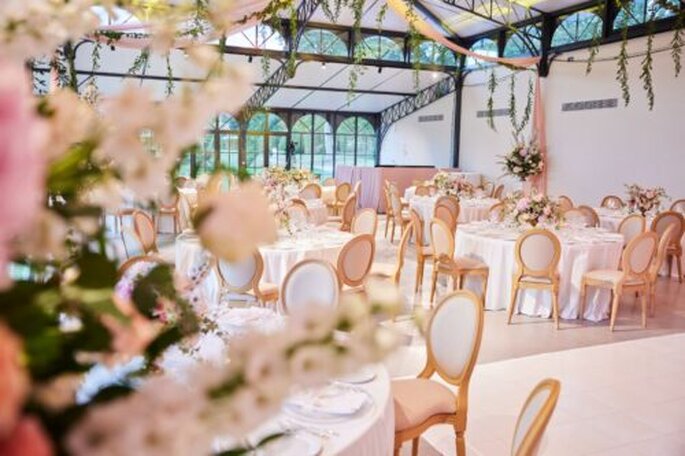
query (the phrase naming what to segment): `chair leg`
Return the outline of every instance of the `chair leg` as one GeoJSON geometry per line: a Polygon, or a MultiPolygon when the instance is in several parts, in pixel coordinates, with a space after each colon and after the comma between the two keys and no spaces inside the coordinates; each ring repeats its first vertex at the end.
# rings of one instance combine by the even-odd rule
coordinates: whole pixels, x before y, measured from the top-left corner
{"type": "Polygon", "coordinates": [[[648,290],[644,288],[641,292],[641,306],[642,316],[641,314],[642,322],[642,328],[646,328],[647,310],[647,296],[648,290]]]}
{"type": "Polygon", "coordinates": [[[457,456],[466,456],[466,452],[465,441],[464,431],[457,431],[456,436],[456,452],[457,456]]]}
{"type": "Polygon", "coordinates": [[[558,294],[558,289],[553,289],[552,292],[552,307],[553,317],[556,329],[558,330],[559,328],[559,315],[558,294]]]}
{"type": "Polygon", "coordinates": [[[418,456],[419,437],[418,437],[414,439],[412,441],[412,456],[418,456]]]}
{"type": "Polygon", "coordinates": [[[610,331],[614,332],[615,323],[617,316],[620,298],[620,290],[613,290],[613,295],[611,312],[610,323],[610,331]]]}
{"type": "Polygon", "coordinates": [[[423,277],[423,273],[425,265],[425,258],[421,257],[417,259],[417,267],[415,277],[415,294],[418,293],[419,288],[420,288],[423,277]]]}
{"type": "Polygon", "coordinates": [[[390,218],[388,214],[386,212],[385,229],[385,235],[384,235],[387,240],[388,235],[388,231],[390,220],[390,218]]]}
{"type": "Polygon", "coordinates": [[[580,293],[579,307],[578,314],[578,319],[582,321],[584,319],[585,303],[587,288],[587,284],[583,281],[581,282],[580,293]]]}
{"type": "Polygon", "coordinates": [[[489,274],[489,271],[483,275],[482,280],[482,302],[484,308],[485,306],[486,298],[487,294],[487,290],[489,274]]]}
{"type": "Polygon", "coordinates": [[[394,456],[399,456],[400,454],[401,446],[401,442],[398,446],[397,443],[394,448],[393,455],[394,456]]]}
{"type": "Polygon", "coordinates": [[[652,283],[649,288],[650,302],[650,316],[654,317],[655,313],[656,283],[652,283]]]}
{"type": "Polygon", "coordinates": [[[672,273],[672,265],[674,256],[670,254],[668,255],[667,256],[667,274],[670,280],[672,273]]]}
{"type": "Polygon", "coordinates": [[[518,284],[512,284],[512,287],[510,303],[508,311],[508,319],[506,323],[511,324],[512,319],[516,302],[517,295],[518,291],[518,284]]]}
{"type": "Polygon", "coordinates": [[[434,302],[436,291],[436,287],[438,274],[437,265],[434,264],[433,267],[431,284],[430,301],[431,303],[434,302]]]}
{"type": "Polygon", "coordinates": [[[394,240],[396,225],[394,218],[392,221],[391,234],[391,243],[394,243],[394,240]]]}
{"type": "Polygon", "coordinates": [[[676,259],[676,264],[678,273],[678,277],[679,283],[682,283],[683,279],[682,266],[682,256],[679,254],[675,255],[674,254],[675,261],[676,259]]]}

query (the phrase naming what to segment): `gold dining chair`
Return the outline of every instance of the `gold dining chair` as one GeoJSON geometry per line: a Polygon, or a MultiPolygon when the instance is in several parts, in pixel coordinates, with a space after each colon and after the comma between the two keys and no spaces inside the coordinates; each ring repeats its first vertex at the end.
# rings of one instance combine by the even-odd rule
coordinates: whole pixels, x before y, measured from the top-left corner
{"type": "Polygon", "coordinates": [[[340,224],[339,229],[342,231],[350,231],[351,227],[356,211],[356,203],[357,199],[355,193],[350,193],[348,196],[346,201],[342,208],[341,215],[337,216],[332,216],[328,217],[328,222],[338,223],[340,224]]]}
{"type": "Polygon", "coordinates": [[[433,250],[430,244],[425,244],[425,234],[424,229],[425,225],[420,215],[413,207],[410,211],[410,216],[413,229],[416,255],[415,292],[416,294],[421,287],[424,279],[425,264],[426,260],[433,257],[433,250]]]}
{"type": "Polygon", "coordinates": [[[346,182],[342,182],[336,186],[335,195],[335,201],[331,204],[335,214],[339,214],[341,210],[348,198],[348,197],[352,192],[351,185],[346,182]]]}
{"type": "Polygon", "coordinates": [[[561,211],[564,212],[568,211],[570,209],[574,208],[574,204],[571,198],[565,195],[562,195],[558,197],[558,203],[561,211]]]}
{"type": "Polygon", "coordinates": [[[670,225],[674,225],[676,228],[670,244],[667,249],[666,255],[666,259],[668,267],[668,276],[671,277],[673,261],[675,261],[678,273],[678,279],[681,284],[683,276],[682,269],[682,254],[683,254],[681,242],[685,228],[685,219],[680,212],[672,211],[666,211],[658,214],[653,220],[651,226],[651,230],[660,236],[666,229],[670,225]]]}
{"type": "Polygon", "coordinates": [[[621,297],[624,291],[635,292],[641,295],[642,307],[642,328],[646,327],[647,307],[647,299],[650,284],[649,271],[658,243],[658,238],[655,232],[644,232],[636,237],[627,245],[622,258],[621,270],[597,270],[584,273],[581,283],[581,291],[579,311],[579,318],[583,318],[584,313],[587,286],[612,290],[612,297],[610,324],[610,331],[614,330],[621,297]]]}
{"type": "Polygon", "coordinates": [[[402,210],[402,203],[396,188],[390,186],[389,195],[391,201],[393,217],[392,221],[391,234],[391,243],[395,242],[394,241],[394,237],[396,228],[399,224],[401,230],[400,236],[403,233],[407,226],[410,222],[410,216],[406,212],[402,210]]]}
{"type": "Polygon", "coordinates": [[[335,178],[331,177],[329,177],[324,180],[322,184],[324,186],[334,186],[336,185],[336,181],[335,178]]]}
{"type": "Polygon", "coordinates": [[[413,221],[405,230],[401,237],[396,256],[396,264],[376,263],[374,262],[368,275],[379,276],[388,279],[396,285],[399,285],[407,248],[414,228],[413,221]]]}
{"type": "Polygon", "coordinates": [[[613,209],[619,209],[624,208],[625,204],[621,198],[615,195],[608,195],[603,198],[601,202],[600,207],[604,208],[613,209]]]}
{"type": "Polygon", "coordinates": [[[598,215],[596,211],[592,207],[585,205],[581,205],[576,208],[580,212],[584,215],[586,222],[586,226],[591,227],[595,227],[595,228],[600,226],[600,220],[598,215]]]}
{"type": "Polygon", "coordinates": [[[365,208],[356,213],[351,223],[351,230],[352,234],[371,234],[375,238],[377,227],[377,221],[378,217],[375,209],[369,208],[365,208]]]}
{"type": "Polygon", "coordinates": [[[455,257],[454,253],[455,249],[455,239],[454,232],[443,220],[437,219],[432,219],[430,226],[431,245],[433,253],[433,267],[431,285],[430,302],[434,302],[437,285],[438,276],[441,274],[447,275],[452,278],[453,284],[453,289],[461,289],[463,285],[463,279],[468,276],[475,276],[481,278],[482,289],[481,302],[484,305],[486,297],[489,269],[486,264],[478,260],[467,257],[455,257]]]}
{"type": "Polygon", "coordinates": [[[517,420],[512,441],[511,456],[536,456],[541,439],[553,413],[557,404],[561,389],[561,385],[559,381],[555,379],[545,379],[538,384],[529,395],[525,402],[517,420]]]}
{"type": "Polygon", "coordinates": [[[437,218],[445,221],[452,230],[456,231],[460,208],[458,200],[451,196],[440,196],[436,202],[433,213],[433,218],[437,218]]]}
{"type": "Polygon", "coordinates": [[[488,220],[493,221],[500,222],[504,220],[504,216],[506,209],[506,205],[503,203],[495,203],[488,211],[488,220]]]}
{"type": "Polygon", "coordinates": [[[500,184],[495,187],[494,187],[493,191],[492,198],[501,200],[502,198],[503,193],[504,189],[504,185],[502,184],[500,184]]]}
{"type": "Polygon", "coordinates": [[[314,182],[310,182],[301,189],[299,193],[299,197],[305,200],[312,199],[321,199],[322,194],[322,190],[319,184],[314,182]]]}
{"type": "Polygon", "coordinates": [[[237,262],[230,262],[219,259],[215,264],[217,275],[223,291],[226,290],[229,294],[229,299],[241,301],[251,301],[255,299],[259,305],[264,305],[271,302],[276,303],[279,298],[279,292],[278,285],[261,281],[264,268],[264,263],[261,254],[256,250],[254,253],[245,259],[237,262]]]}
{"type": "Polygon", "coordinates": [[[133,223],[133,231],[142,249],[145,254],[158,252],[157,239],[155,225],[151,217],[146,213],[140,210],[135,210],[132,215],[133,223]]]}
{"type": "Polygon", "coordinates": [[[373,237],[368,234],[362,234],[356,236],[350,240],[343,246],[338,255],[336,267],[340,284],[344,292],[353,292],[360,291],[364,281],[371,270],[375,255],[375,242],[373,237]]]}
{"type": "Polygon", "coordinates": [[[445,423],[452,426],[455,432],[456,454],[460,456],[466,456],[465,434],[467,427],[468,401],[469,384],[479,351],[482,337],[484,311],[481,302],[473,292],[463,290],[450,293],[440,300],[427,326],[426,335],[427,362],[422,372],[414,379],[403,379],[393,380],[391,384],[395,414],[395,429],[394,456],[399,455],[402,444],[406,441],[412,440],[412,456],[418,455],[418,443],[421,435],[432,426],[445,423]],[[456,395],[451,388],[431,379],[435,373],[445,382],[457,389],[456,395]]]}
{"type": "Polygon", "coordinates": [[[670,210],[673,211],[679,212],[684,215],[685,215],[685,199],[678,199],[671,205],[670,210]]]}
{"type": "Polygon", "coordinates": [[[618,227],[617,232],[623,235],[624,239],[624,247],[634,238],[645,231],[646,227],[646,218],[639,214],[632,214],[625,217],[620,223],[618,227]]]}
{"type": "Polygon", "coordinates": [[[297,263],[286,275],[283,281],[280,294],[283,312],[287,315],[297,315],[304,316],[315,306],[333,310],[337,308],[340,291],[340,284],[336,270],[328,261],[316,259],[307,259],[297,263]]]}
{"type": "Polygon", "coordinates": [[[520,236],[515,245],[515,252],[516,270],[513,276],[510,305],[508,311],[508,324],[510,324],[516,308],[519,290],[527,289],[546,290],[552,294],[552,315],[556,328],[559,329],[559,306],[558,302],[559,282],[559,276],[557,269],[561,254],[561,246],[557,237],[551,232],[544,229],[536,228],[527,231],[520,236]]]}
{"type": "Polygon", "coordinates": [[[652,262],[649,269],[649,284],[650,295],[649,299],[650,315],[651,316],[655,315],[656,295],[656,287],[658,279],[659,271],[666,257],[668,247],[671,243],[677,229],[676,225],[669,225],[661,235],[654,260],[652,262]]]}

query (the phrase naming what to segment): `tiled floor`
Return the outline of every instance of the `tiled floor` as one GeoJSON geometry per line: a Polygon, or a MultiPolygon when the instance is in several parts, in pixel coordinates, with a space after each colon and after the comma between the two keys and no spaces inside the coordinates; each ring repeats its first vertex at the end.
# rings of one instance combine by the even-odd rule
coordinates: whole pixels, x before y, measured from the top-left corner
{"type": "MultiPolygon", "coordinates": [[[[554,352],[478,365],[474,372],[469,393],[469,420],[466,435],[468,454],[490,456],[508,454],[517,416],[526,397],[539,380],[550,377],[561,380],[562,388],[559,402],[542,441],[539,454],[555,456],[570,455],[646,455],[685,455],[685,333],[554,352]]],[[[436,426],[424,434],[420,455],[455,455],[453,428],[448,426],[436,426]]],[[[418,347],[412,347],[418,357],[418,347]]]]}

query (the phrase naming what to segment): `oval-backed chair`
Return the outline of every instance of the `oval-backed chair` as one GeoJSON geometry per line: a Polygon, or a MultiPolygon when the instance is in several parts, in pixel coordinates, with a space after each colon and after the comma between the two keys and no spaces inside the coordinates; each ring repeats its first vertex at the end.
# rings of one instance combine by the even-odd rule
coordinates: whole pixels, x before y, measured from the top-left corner
{"type": "Polygon", "coordinates": [[[541,439],[555,409],[560,394],[561,386],[560,382],[555,379],[545,379],[538,384],[529,395],[520,413],[515,426],[510,454],[513,456],[536,456],[541,439]]]}
{"type": "Polygon", "coordinates": [[[333,310],[338,306],[340,287],[337,273],[332,265],[326,261],[313,259],[307,259],[298,263],[288,272],[283,281],[280,294],[283,311],[289,315],[307,315],[314,306],[333,310]]]}
{"type": "Polygon", "coordinates": [[[374,260],[375,252],[375,244],[374,239],[369,233],[356,236],[347,242],[342,248],[337,259],[337,271],[340,284],[344,291],[356,291],[360,290],[363,283],[370,271],[374,260]]]}
{"type": "Polygon", "coordinates": [[[420,436],[430,427],[440,424],[447,424],[453,427],[456,439],[456,455],[466,456],[465,436],[467,421],[469,384],[479,351],[482,337],[484,313],[482,304],[478,297],[469,291],[457,291],[444,296],[437,305],[427,326],[426,337],[427,362],[422,372],[414,379],[393,380],[391,387],[394,401],[395,421],[395,431],[394,454],[399,455],[403,442],[412,440],[412,454],[417,455],[420,436]],[[431,379],[436,373],[447,384],[457,388],[456,394],[442,383],[431,379]]]}
{"type": "Polygon", "coordinates": [[[621,270],[597,270],[584,273],[581,283],[581,297],[579,309],[579,317],[583,318],[584,314],[586,290],[588,286],[612,290],[613,296],[611,307],[610,330],[614,330],[621,297],[625,291],[639,293],[642,298],[642,328],[646,327],[647,307],[647,297],[650,285],[649,274],[649,269],[656,251],[658,242],[658,234],[651,232],[644,232],[632,239],[623,253],[621,270]]]}
{"type": "Polygon", "coordinates": [[[685,228],[685,219],[680,212],[672,211],[666,211],[658,214],[653,220],[651,226],[651,230],[661,236],[670,225],[675,226],[675,231],[666,252],[666,259],[668,267],[668,276],[671,277],[673,261],[675,261],[678,273],[678,280],[682,284],[682,254],[683,254],[681,242],[685,228]]]}
{"type": "Polygon", "coordinates": [[[624,208],[625,204],[621,198],[615,195],[608,195],[603,198],[601,202],[600,207],[610,209],[619,209],[624,208]]]}
{"type": "Polygon", "coordinates": [[[377,221],[378,217],[375,209],[365,208],[356,213],[351,223],[351,232],[354,234],[371,234],[375,238],[377,227],[377,221]]]}
{"type": "Polygon", "coordinates": [[[646,218],[639,214],[632,214],[625,217],[620,223],[618,227],[617,232],[623,235],[624,239],[624,247],[634,238],[646,230],[646,218]]]}
{"type": "Polygon", "coordinates": [[[561,246],[557,237],[550,231],[543,229],[535,228],[527,231],[520,236],[516,243],[514,252],[516,264],[516,270],[513,277],[511,293],[511,300],[508,312],[508,324],[510,324],[517,305],[518,291],[524,289],[547,290],[552,294],[552,315],[556,328],[559,329],[559,306],[558,302],[559,282],[559,276],[557,269],[561,254],[561,246]]]}
{"type": "Polygon", "coordinates": [[[253,254],[243,260],[235,262],[230,262],[223,260],[218,260],[216,264],[216,269],[219,280],[223,290],[227,291],[229,300],[245,301],[250,302],[256,300],[258,303],[263,305],[270,302],[277,302],[279,298],[279,294],[278,285],[265,282],[261,282],[264,268],[263,260],[259,252],[255,251],[253,254]]]}
{"type": "Polygon", "coordinates": [[[575,207],[575,206],[571,198],[565,195],[562,195],[557,198],[558,202],[561,212],[565,212],[575,207]]]}
{"type": "Polygon", "coordinates": [[[135,236],[145,254],[154,252],[158,252],[157,241],[157,236],[154,221],[147,213],[139,210],[135,210],[132,215],[133,223],[133,228],[135,236]]]}
{"type": "Polygon", "coordinates": [[[305,200],[316,199],[321,199],[322,194],[322,190],[319,184],[314,182],[310,182],[301,189],[299,193],[299,197],[305,200]]]}

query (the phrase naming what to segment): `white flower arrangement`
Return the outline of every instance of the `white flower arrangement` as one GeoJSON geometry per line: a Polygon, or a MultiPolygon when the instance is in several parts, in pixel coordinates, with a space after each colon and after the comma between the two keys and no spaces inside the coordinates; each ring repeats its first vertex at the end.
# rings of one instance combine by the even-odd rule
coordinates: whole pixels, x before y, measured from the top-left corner
{"type": "Polygon", "coordinates": [[[453,196],[459,198],[468,198],[474,196],[475,188],[471,183],[461,177],[452,175],[449,173],[441,171],[434,176],[432,180],[433,184],[436,188],[438,193],[442,195],[453,196]]]}
{"type": "Polygon", "coordinates": [[[644,216],[649,213],[654,211],[658,212],[661,208],[662,203],[664,199],[668,198],[665,189],[661,187],[648,188],[644,188],[636,184],[629,185],[626,185],[628,197],[627,202],[628,211],[632,213],[638,212],[644,216]]]}
{"type": "Polygon", "coordinates": [[[535,192],[530,196],[524,196],[519,191],[508,196],[505,200],[505,219],[515,225],[535,227],[538,226],[557,226],[563,221],[563,216],[558,202],[540,193],[535,192]]]}
{"type": "Polygon", "coordinates": [[[506,174],[514,176],[522,181],[524,181],[531,177],[541,174],[544,168],[544,161],[539,146],[535,140],[528,143],[519,141],[510,153],[502,157],[503,161],[501,162],[504,167],[506,174]]]}

